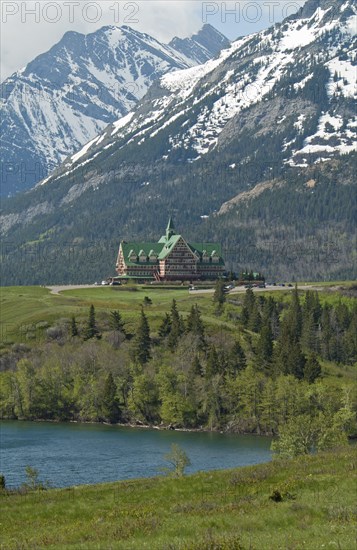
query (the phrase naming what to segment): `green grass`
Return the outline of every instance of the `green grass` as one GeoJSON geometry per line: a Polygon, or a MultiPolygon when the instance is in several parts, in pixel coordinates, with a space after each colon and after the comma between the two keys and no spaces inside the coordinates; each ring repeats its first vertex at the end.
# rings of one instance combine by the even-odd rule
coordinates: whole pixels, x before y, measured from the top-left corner
{"type": "MultiPolygon", "coordinates": [[[[80,317],[87,318],[90,304],[94,305],[98,314],[115,309],[119,309],[129,323],[137,320],[141,305],[145,296],[151,297],[153,305],[145,308],[149,318],[160,319],[164,311],[168,311],[174,297],[180,305],[180,310],[188,312],[192,304],[203,301],[200,297],[193,299],[186,289],[182,289],[163,291],[156,288],[150,289],[138,287],[138,291],[123,290],[116,287],[110,287],[65,291],[57,295],[51,294],[49,289],[38,287],[3,287],[1,291],[1,339],[5,341],[5,337],[9,340],[17,341],[21,340],[28,326],[46,322],[50,324],[61,318],[69,318],[73,315],[80,317]]],[[[211,298],[205,301],[211,302],[211,298]]]]}
{"type": "MultiPolygon", "coordinates": [[[[168,288],[138,285],[135,291],[120,287],[103,287],[63,291],[57,295],[51,294],[49,289],[41,287],[1,287],[0,300],[1,311],[0,322],[0,341],[7,342],[15,342],[24,341],[28,328],[32,326],[35,331],[37,324],[46,323],[50,325],[62,318],[69,318],[73,315],[79,318],[86,319],[88,315],[89,305],[94,304],[98,315],[115,309],[119,309],[128,325],[129,330],[134,329],[145,295],[152,299],[152,305],[145,308],[153,331],[157,330],[165,312],[169,311],[170,306],[173,299],[177,301],[179,311],[185,317],[193,304],[197,303],[201,309],[203,321],[209,325],[227,330],[235,329],[235,323],[231,322],[227,314],[220,317],[216,316],[211,294],[201,294],[189,293],[186,287],[168,288]]],[[[332,286],[330,291],[326,283],[326,290],[320,292],[321,301],[336,305],[340,300],[351,306],[353,299],[342,295],[332,286]]],[[[289,303],[292,289],[283,288],[280,290],[263,292],[266,296],[270,295],[283,302],[289,303]]],[[[243,300],[243,294],[233,294],[226,296],[228,300],[239,301],[243,300]]],[[[227,312],[235,310],[236,306],[228,304],[225,308],[227,312]]]]}
{"type": "Polygon", "coordinates": [[[280,461],[232,470],[201,473],[179,479],[159,477],[147,479],[29,493],[25,495],[11,494],[2,496],[2,548],[8,550],[21,548],[78,549],[109,549],[226,550],[259,550],[336,548],[343,550],[355,550],[355,535],[353,529],[353,520],[356,504],[356,475],[357,469],[355,449],[350,448],[330,453],[302,457],[291,461],[280,461]],[[276,490],[282,494],[283,502],[274,502],[268,497],[276,490]]]}

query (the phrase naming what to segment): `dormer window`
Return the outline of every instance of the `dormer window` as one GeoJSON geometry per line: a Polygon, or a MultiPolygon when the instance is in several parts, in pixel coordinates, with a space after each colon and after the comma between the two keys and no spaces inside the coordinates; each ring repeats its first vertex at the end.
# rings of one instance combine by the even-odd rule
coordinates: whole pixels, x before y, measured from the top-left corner
{"type": "Polygon", "coordinates": [[[137,256],[133,249],[131,249],[128,256],[129,260],[129,261],[134,262],[138,261],[137,260],[137,256]]]}
{"type": "Polygon", "coordinates": [[[211,255],[211,259],[213,263],[218,263],[219,261],[219,257],[218,253],[214,250],[211,255]]]}
{"type": "Polygon", "coordinates": [[[143,262],[142,263],[147,261],[147,257],[146,253],[142,250],[140,250],[139,255],[139,262],[143,262]]]}
{"type": "Polygon", "coordinates": [[[203,250],[202,255],[202,261],[205,262],[209,262],[209,257],[206,250],[203,250]]]}
{"type": "Polygon", "coordinates": [[[149,255],[149,261],[154,262],[158,261],[157,260],[157,256],[158,257],[156,253],[152,250],[150,250],[149,255]]]}

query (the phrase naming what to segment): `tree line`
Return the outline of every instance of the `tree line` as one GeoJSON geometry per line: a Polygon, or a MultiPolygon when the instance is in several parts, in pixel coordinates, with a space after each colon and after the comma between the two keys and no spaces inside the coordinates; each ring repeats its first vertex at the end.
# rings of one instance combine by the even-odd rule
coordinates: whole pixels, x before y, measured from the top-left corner
{"type": "Polygon", "coordinates": [[[119,311],[108,312],[105,323],[98,323],[94,306],[90,307],[86,322],[72,317],[63,327],[49,328],[47,341],[24,350],[19,346],[1,359],[0,404],[2,418],[98,421],[157,425],[198,429],[224,429],[237,432],[275,435],[287,429],[299,432],[305,426],[311,426],[310,443],[324,448],[354,432],[353,414],[356,405],[351,387],[346,379],[324,375],[323,366],[326,360],[342,365],[353,365],[357,356],[357,307],[348,308],[342,301],[334,305],[321,304],[317,292],[307,291],[302,301],[296,288],[288,304],[247,290],[242,303],[236,306],[227,303],[227,297],[219,281],[214,295],[215,313],[222,324],[230,316],[229,329],[224,330],[205,323],[198,305],[194,304],[186,316],[182,315],[175,300],[162,318],[157,330],[153,332],[145,307],[141,308],[134,334],[130,332],[119,311]]]}

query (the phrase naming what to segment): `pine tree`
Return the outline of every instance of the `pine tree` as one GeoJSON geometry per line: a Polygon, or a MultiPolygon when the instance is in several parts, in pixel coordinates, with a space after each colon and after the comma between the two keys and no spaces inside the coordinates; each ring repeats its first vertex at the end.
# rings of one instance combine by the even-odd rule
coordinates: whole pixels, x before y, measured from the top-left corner
{"type": "Polygon", "coordinates": [[[259,339],[256,350],[257,360],[258,369],[267,371],[269,370],[272,362],[273,348],[273,339],[270,321],[267,317],[260,331],[259,339]]]}
{"type": "Polygon", "coordinates": [[[286,324],[288,328],[289,335],[289,339],[292,341],[298,342],[301,336],[302,324],[302,314],[300,302],[297,288],[296,284],[292,294],[292,298],[286,317],[286,324]]]}
{"type": "Polygon", "coordinates": [[[310,290],[305,293],[305,300],[302,309],[303,318],[307,314],[312,313],[315,324],[317,325],[320,321],[322,309],[317,291],[310,291],[310,290]]]}
{"type": "Polygon", "coordinates": [[[169,334],[171,330],[171,318],[169,314],[167,312],[159,328],[158,333],[160,338],[164,338],[169,335],[169,334]]]}
{"type": "Polygon", "coordinates": [[[112,330],[115,331],[121,332],[122,334],[126,335],[125,326],[125,324],[122,319],[120,314],[117,310],[115,311],[111,311],[110,314],[109,325],[112,330]]]}
{"type": "Polygon", "coordinates": [[[255,305],[255,296],[252,290],[248,288],[246,291],[243,302],[243,305],[241,317],[242,322],[245,327],[249,327],[248,326],[253,309],[255,305]]]}
{"type": "Polygon", "coordinates": [[[255,301],[253,305],[253,307],[249,316],[248,326],[249,330],[253,331],[254,332],[259,332],[261,325],[262,321],[257,301],[255,301]]]}
{"type": "Polygon", "coordinates": [[[301,342],[302,348],[306,351],[318,351],[317,328],[315,323],[313,311],[309,311],[305,312],[303,319],[302,331],[301,338],[301,342]]]}
{"type": "Polygon", "coordinates": [[[213,298],[213,302],[216,304],[217,308],[217,313],[220,313],[226,300],[226,295],[224,291],[225,282],[221,279],[217,279],[216,283],[215,284],[215,288],[213,298]]]}
{"type": "Polygon", "coordinates": [[[116,398],[116,394],[117,388],[115,383],[111,371],[107,376],[105,382],[102,399],[102,414],[104,419],[112,423],[119,421],[120,413],[116,398]]]}
{"type": "Polygon", "coordinates": [[[245,369],[247,364],[246,356],[242,347],[240,343],[237,340],[234,344],[232,349],[229,355],[228,362],[228,367],[231,374],[234,375],[241,371],[245,369]]]}
{"type": "Polygon", "coordinates": [[[220,363],[217,351],[215,346],[212,346],[209,351],[207,359],[206,368],[206,378],[210,379],[211,378],[215,375],[219,373],[220,369],[220,363]]]}
{"type": "Polygon", "coordinates": [[[133,354],[134,358],[138,363],[142,365],[148,362],[151,357],[151,352],[150,354],[151,346],[150,331],[148,321],[142,307],[138,328],[134,339],[133,348],[133,354]]]}
{"type": "Polygon", "coordinates": [[[330,315],[330,308],[326,303],[323,307],[321,317],[321,352],[324,359],[330,359],[330,343],[332,336],[332,331],[330,315]]]}
{"type": "Polygon", "coordinates": [[[73,338],[79,335],[77,324],[76,321],[75,316],[72,316],[71,321],[71,337],[73,338]]]}
{"type": "Polygon", "coordinates": [[[192,373],[196,376],[202,376],[203,372],[202,366],[200,362],[199,357],[196,355],[193,360],[191,370],[192,368],[192,373]]]}
{"type": "Polygon", "coordinates": [[[172,352],[176,349],[179,339],[182,335],[184,331],[184,328],[182,320],[179,315],[177,308],[176,300],[173,299],[170,313],[171,323],[171,329],[168,338],[168,345],[172,352]]]}
{"type": "Polygon", "coordinates": [[[85,332],[85,340],[87,340],[96,337],[98,340],[101,336],[100,332],[98,329],[96,323],[95,313],[95,309],[93,305],[91,305],[90,308],[89,312],[89,316],[86,329],[85,332]]]}
{"type": "Polygon", "coordinates": [[[315,353],[310,353],[307,358],[306,365],[305,363],[304,370],[304,379],[311,383],[315,382],[316,379],[321,376],[321,366],[319,362],[315,353]]]}
{"type": "Polygon", "coordinates": [[[273,361],[274,369],[276,374],[292,374],[300,379],[303,378],[305,358],[301,350],[300,344],[290,332],[290,327],[289,320],[284,319],[282,325],[281,333],[273,352],[273,361]]]}
{"type": "Polygon", "coordinates": [[[338,329],[341,331],[345,330],[349,327],[350,321],[350,316],[348,308],[345,304],[340,301],[338,305],[336,306],[335,310],[337,323],[338,325],[338,329]]]}
{"type": "Polygon", "coordinates": [[[196,305],[192,306],[190,313],[187,319],[186,328],[186,332],[191,333],[198,338],[198,343],[199,349],[204,349],[206,344],[205,339],[205,331],[198,306],[196,305]]]}
{"type": "Polygon", "coordinates": [[[287,363],[288,373],[293,374],[296,378],[301,379],[303,378],[305,365],[306,360],[304,355],[302,352],[300,344],[297,342],[291,345],[287,358],[287,363]]]}
{"type": "Polygon", "coordinates": [[[350,325],[345,333],[343,341],[343,353],[345,362],[349,364],[354,364],[357,360],[357,304],[355,304],[351,315],[350,325]]]}

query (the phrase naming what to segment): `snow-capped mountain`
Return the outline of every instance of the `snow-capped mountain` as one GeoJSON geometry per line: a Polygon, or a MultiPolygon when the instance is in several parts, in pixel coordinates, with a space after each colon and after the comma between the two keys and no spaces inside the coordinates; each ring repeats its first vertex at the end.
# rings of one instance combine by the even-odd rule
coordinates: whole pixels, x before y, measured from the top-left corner
{"type": "MultiPolygon", "coordinates": [[[[5,202],[1,228],[6,237],[22,246],[29,241],[83,242],[103,239],[107,242],[114,236],[131,239],[157,234],[169,211],[195,239],[229,240],[227,246],[233,262],[243,262],[241,252],[249,241],[255,262],[260,257],[266,269],[277,270],[287,257],[264,249],[266,242],[300,238],[309,243],[311,256],[297,265],[290,261],[284,272],[303,277],[317,277],[324,273],[351,275],[351,233],[353,165],[356,123],[356,7],[353,0],[309,0],[299,12],[267,30],[240,39],[233,43],[216,58],[200,66],[168,73],[155,82],[134,109],[65,160],[59,168],[27,194],[5,202]],[[334,251],[337,268],[313,264],[324,246],[321,238],[336,239],[334,251]]],[[[107,245],[104,264],[110,267],[111,253],[107,245]]],[[[82,263],[77,261],[75,274],[84,273],[82,263]]],[[[8,260],[15,267],[16,254],[8,260]]]]}
{"type": "Polygon", "coordinates": [[[193,66],[214,56],[230,42],[225,37],[210,25],[205,25],[202,30],[190,38],[181,40],[176,38],[171,45],[163,44],[150,36],[126,27],[104,27],[91,34],[85,35],[75,32],[67,32],[59,43],[3,82],[1,93],[1,131],[2,135],[1,154],[4,164],[2,187],[2,194],[12,193],[30,187],[54,169],[63,159],[100,133],[108,124],[129,112],[144,95],[153,81],[168,72],[193,66]]]}
{"type": "Polygon", "coordinates": [[[220,51],[229,46],[229,42],[225,36],[220,33],[209,24],[205,24],[199,32],[188,38],[182,39],[178,37],[174,37],[169,44],[174,50],[179,52],[186,57],[196,62],[196,64],[201,64],[209,60],[220,51]]]}
{"type": "MultiPolygon", "coordinates": [[[[135,147],[138,154],[149,146],[154,151],[154,144],[164,134],[169,137],[161,157],[168,162],[180,155],[192,162],[216,148],[224,147],[244,134],[255,139],[273,134],[279,138],[279,152],[284,163],[293,166],[306,166],[312,162],[319,162],[338,154],[355,151],[356,118],[354,105],[357,95],[356,80],[357,46],[356,33],[356,8],[353,2],[339,0],[332,5],[328,0],[318,3],[314,0],[308,2],[298,14],[267,30],[236,41],[217,58],[197,67],[165,74],[134,111],[110,126],[63,165],[62,171],[67,174],[95,158],[98,165],[103,151],[113,147],[113,153],[135,147]]],[[[236,165],[247,163],[252,150],[245,156],[241,147],[236,147],[236,165]]]]}

